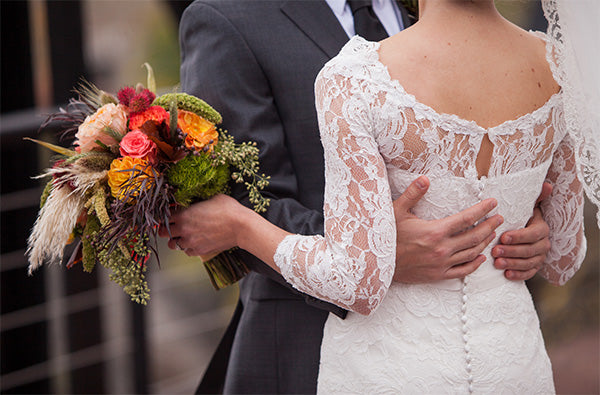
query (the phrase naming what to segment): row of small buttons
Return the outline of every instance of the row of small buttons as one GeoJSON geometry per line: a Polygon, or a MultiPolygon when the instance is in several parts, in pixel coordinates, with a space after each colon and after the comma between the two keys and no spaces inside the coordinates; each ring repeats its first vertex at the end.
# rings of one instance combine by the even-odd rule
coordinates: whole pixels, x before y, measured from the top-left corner
{"type": "Polygon", "coordinates": [[[473,394],[473,381],[471,359],[470,349],[469,342],[469,334],[467,322],[468,322],[467,315],[467,303],[468,299],[467,292],[468,280],[468,276],[462,280],[462,305],[461,310],[462,314],[461,319],[463,325],[462,326],[463,339],[465,346],[464,350],[465,350],[466,369],[468,376],[467,378],[469,387],[469,394],[473,394]]]}

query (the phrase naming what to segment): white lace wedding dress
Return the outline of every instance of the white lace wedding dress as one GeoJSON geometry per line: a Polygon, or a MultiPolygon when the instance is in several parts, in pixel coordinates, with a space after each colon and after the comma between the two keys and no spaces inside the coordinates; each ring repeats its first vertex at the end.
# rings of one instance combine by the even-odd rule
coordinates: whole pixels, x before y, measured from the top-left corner
{"type": "Polygon", "coordinates": [[[562,284],[576,272],[585,253],[582,217],[583,198],[581,185],[576,177],[570,141],[563,130],[560,94],[555,94],[542,107],[515,120],[487,129],[453,115],[440,114],[418,101],[393,79],[378,58],[378,45],[355,36],[321,72],[316,83],[317,106],[326,162],[325,237],[290,235],[279,245],[274,259],[285,278],[298,289],[352,310],[344,321],[330,314],[324,330],[318,388],[322,394],[341,393],[375,394],[388,393],[489,393],[542,394],[554,392],[551,368],[530,294],[523,282],[506,281],[502,271],[493,268],[489,247],[483,252],[489,259],[476,271],[462,280],[449,280],[427,285],[391,284],[395,266],[396,234],[392,203],[418,175],[428,175],[431,184],[428,192],[413,212],[423,219],[438,219],[454,214],[490,196],[498,199],[497,211],[505,221],[495,233],[525,227],[546,177],[554,184],[554,192],[542,209],[551,229],[552,248],[541,274],[553,283],[562,284]],[[488,176],[478,179],[475,162],[484,134],[493,142],[494,150],[488,176]]]}

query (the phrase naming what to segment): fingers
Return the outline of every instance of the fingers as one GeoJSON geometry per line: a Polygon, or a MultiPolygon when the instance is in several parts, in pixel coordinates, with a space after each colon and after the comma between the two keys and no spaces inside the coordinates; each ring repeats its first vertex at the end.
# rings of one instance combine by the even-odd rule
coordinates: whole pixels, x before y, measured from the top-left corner
{"type": "Polygon", "coordinates": [[[501,270],[505,270],[505,277],[510,280],[517,281],[523,281],[532,278],[539,270],[543,264],[550,246],[548,239],[545,239],[537,243],[530,245],[508,246],[496,246],[492,251],[492,256],[501,253],[501,257],[494,260],[494,267],[501,270]],[[513,256],[518,258],[507,258],[507,256],[513,256]]]}
{"type": "Polygon", "coordinates": [[[473,226],[477,222],[483,218],[497,206],[497,200],[490,198],[474,205],[456,214],[439,221],[440,225],[447,230],[449,235],[452,235],[463,231],[473,226]]]}
{"type": "Polygon", "coordinates": [[[167,244],[170,249],[173,250],[181,250],[185,249],[184,245],[182,244],[182,240],[179,238],[170,238],[167,244]]]}
{"type": "Polygon", "coordinates": [[[531,258],[522,259],[504,258],[499,258],[495,259],[494,263],[494,267],[498,269],[512,271],[522,271],[539,270],[544,262],[544,256],[539,255],[531,258]]]}
{"type": "Polygon", "coordinates": [[[536,269],[530,269],[532,270],[524,271],[515,271],[509,270],[505,271],[505,277],[510,280],[513,281],[523,281],[528,280],[534,277],[538,270],[536,269]]]}
{"type": "Polygon", "coordinates": [[[174,228],[176,228],[178,222],[179,216],[182,211],[172,211],[168,222],[161,224],[159,228],[158,235],[161,237],[168,237],[172,238],[177,236],[173,234],[174,228]]]}
{"type": "Polygon", "coordinates": [[[428,178],[424,176],[420,176],[410,184],[404,193],[394,201],[394,211],[397,213],[406,213],[415,206],[420,199],[424,196],[427,191],[429,187],[429,182],[428,178]]]}
{"type": "Polygon", "coordinates": [[[543,182],[542,189],[540,194],[537,200],[536,201],[536,205],[540,203],[542,201],[549,197],[552,192],[553,188],[552,185],[547,182],[543,182]]]}
{"type": "Polygon", "coordinates": [[[480,241],[480,243],[470,248],[460,250],[456,253],[450,258],[449,263],[453,266],[459,265],[468,262],[475,260],[483,251],[494,239],[496,235],[493,232],[484,239],[480,241]]]}
{"type": "Polygon", "coordinates": [[[543,261],[545,260],[546,255],[550,249],[550,243],[548,239],[544,239],[542,240],[531,244],[509,245],[497,245],[492,250],[492,256],[496,258],[528,259],[537,258],[543,261]]]}
{"type": "MultiPolygon", "coordinates": [[[[492,250],[492,256],[497,257],[493,265],[498,269],[505,270],[505,277],[510,280],[515,281],[522,281],[527,280],[533,277],[541,267],[551,246],[548,238],[549,232],[548,226],[543,219],[540,210],[536,208],[533,216],[530,220],[527,226],[523,229],[507,232],[501,236],[500,240],[502,244],[495,246],[492,250]]],[[[540,196],[543,199],[544,190],[540,196]]]]}
{"type": "Polygon", "coordinates": [[[469,262],[459,265],[453,266],[446,271],[444,278],[449,279],[463,278],[468,275],[474,272],[486,259],[484,255],[479,255],[473,260],[469,262]]]}
{"type": "MultiPolygon", "coordinates": [[[[493,239],[495,237],[494,231],[503,223],[503,219],[501,215],[496,215],[489,218],[473,228],[453,236],[451,240],[453,252],[459,252],[470,249],[474,247],[482,245],[484,241],[489,240],[483,247],[487,246],[493,239]],[[491,234],[494,236],[490,238],[491,234]]],[[[473,257],[467,260],[475,259],[473,257]]]]}
{"type": "MultiPolygon", "coordinates": [[[[500,243],[506,245],[529,244],[537,242],[548,238],[549,232],[549,228],[542,216],[540,210],[536,208],[533,215],[528,224],[525,228],[507,232],[502,235],[500,239],[500,243]]],[[[519,257],[514,255],[510,255],[514,257],[519,257]]],[[[549,241],[548,243],[548,250],[549,248],[549,241]]]]}
{"type": "Polygon", "coordinates": [[[496,258],[494,265],[497,269],[516,270],[522,271],[534,269],[539,269],[543,263],[550,248],[550,243],[548,239],[544,239],[535,243],[510,246],[502,245],[495,246],[492,250],[492,256],[496,258]]]}
{"type": "Polygon", "coordinates": [[[167,227],[168,226],[162,225],[159,227],[158,234],[161,237],[168,237],[169,235],[169,233],[167,227]]]}

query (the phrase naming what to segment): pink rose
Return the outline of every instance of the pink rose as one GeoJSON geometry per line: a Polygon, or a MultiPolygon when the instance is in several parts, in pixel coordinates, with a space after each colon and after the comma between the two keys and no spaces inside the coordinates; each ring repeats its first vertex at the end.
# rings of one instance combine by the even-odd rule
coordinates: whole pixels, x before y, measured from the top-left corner
{"type": "Polygon", "coordinates": [[[83,123],[79,126],[78,131],[75,136],[76,138],[75,144],[79,147],[79,152],[88,152],[98,147],[96,140],[100,141],[104,144],[109,146],[117,143],[117,140],[105,131],[108,127],[115,133],[123,135],[127,132],[127,114],[125,108],[121,105],[116,105],[111,103],[105,105],[100,108],[93,114],[87,117],[83,123]]]}
{"type": "Polygon", "coordinates": [[[148,136],[139,130],[135,130],[126,134],[121,140],[119,149],[122,156],[127,156],[135,158],[146,158],[152,161],[156,158],[156,151],[157,147],[155,143],[147,137],[148,136]]]}

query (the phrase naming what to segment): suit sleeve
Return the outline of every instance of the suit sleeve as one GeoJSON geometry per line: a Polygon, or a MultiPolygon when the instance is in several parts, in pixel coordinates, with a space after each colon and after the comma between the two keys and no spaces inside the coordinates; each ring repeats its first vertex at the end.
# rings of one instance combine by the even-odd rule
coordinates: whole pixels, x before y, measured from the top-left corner
{"type": "MultiPolygon", "coordinates": [[[[181,79],[182,91],[204,99],[222,114],[224,121],[223,125],[238,142],[254,140],[260,149],[260,170],[271,177],[270,184],[262,193],[272,201],[265,215],[269,221],[290,232],[300,234],[323,234],[323,212],[306,208],[294,198],[298,194],[296,177],[286,148],[284,131],[270,87],[268,79],[244,37],[228,19],[210,4],[195,1],[183,14],[180,25],[181,67],[181,79]]],[[[278,273],[250,254],[240,251],[245,261],[253,270],[264,275],[296,292],[278,273]]],[[[250,206],[245,186],[238,184],[232,184],[232,195],[246,206],[250,206]]],[[[329,310],[337,308],[304,294],[308,303],[329,310]]]]}

